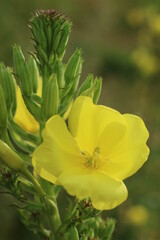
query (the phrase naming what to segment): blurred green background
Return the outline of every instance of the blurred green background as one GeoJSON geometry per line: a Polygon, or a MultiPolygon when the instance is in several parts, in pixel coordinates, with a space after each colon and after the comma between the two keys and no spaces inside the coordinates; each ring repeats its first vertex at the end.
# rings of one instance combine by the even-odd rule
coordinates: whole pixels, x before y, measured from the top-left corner
{"type": "MultiPolygon", "coordinates": [[[[106,216],[115,217],[117,221],[116,229],[113,239],[118,240],[160,240],[160,148],[160,1],[138,0],[131,1],[125,0],[36,0],[29,1],[23,0],[1,0],[0,7],[0,61],[4,61],[6,65],[12,66],[12,50],[11,46],[15,43],[21,45],[26,55],[32,48],[30,37],[31,35],[27,25],[32,12],[36,9],[55,9],[59,11],[67,13],[71,18],[74,24],[66,56],[66,58],[72,53],[76,47],[82,47],[84,60],[83,73],[81,79],[85,79],[88,73],[92,73],[103,77],[103,86],[100,103],[107,105],[116,109],[123,113],[129,112],[138,115],[143,118],[150,133],[149,145],[151,150],[149,160],[139,172],[125,181],[129,191],[129,195],[128,200],[116,209],[105,213],[106,216]]],[[[12,199],[4,194],[0,194],[0,240],[36,240],[35,236],[31,233],[27,231],[19,221],[15,209],[10,206],[12,199]]]]}

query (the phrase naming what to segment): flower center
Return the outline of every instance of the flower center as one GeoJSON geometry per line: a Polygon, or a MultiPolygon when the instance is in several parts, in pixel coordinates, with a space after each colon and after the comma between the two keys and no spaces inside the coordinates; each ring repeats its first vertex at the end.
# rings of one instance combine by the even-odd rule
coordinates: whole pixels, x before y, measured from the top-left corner
{"type": "Polygon", "coordinates": [[[104,163],[101,158],[100,150],[97,146],[93,152],[93,154],[91,155],[86,151],[82,151],[83,159],[83,168],[98,169],[100,169],[104,163]]]}

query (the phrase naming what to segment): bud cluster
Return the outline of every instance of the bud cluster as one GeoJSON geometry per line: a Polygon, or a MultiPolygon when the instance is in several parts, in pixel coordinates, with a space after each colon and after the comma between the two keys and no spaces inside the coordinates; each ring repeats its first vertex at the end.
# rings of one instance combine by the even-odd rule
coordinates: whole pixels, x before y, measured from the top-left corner
{"type": "Polygon", "coordinates": [[[30,22],[30,26],[32,33],[33,37],[32,38],[34,42],[34,45],[38,62],[41,71],[46,71],[46,70],[50,71],[50,74],[52,72],[54,68],[54,64],[53,64],[57,58],[61,60],[62,60],[63,56],[64,56],[70,33],[72,24],[64,14],[59,14],[55,12],[57,11],[51,10],[44,10],[42,11],[36,11],[35,15],[33,17],[30,22]]]}

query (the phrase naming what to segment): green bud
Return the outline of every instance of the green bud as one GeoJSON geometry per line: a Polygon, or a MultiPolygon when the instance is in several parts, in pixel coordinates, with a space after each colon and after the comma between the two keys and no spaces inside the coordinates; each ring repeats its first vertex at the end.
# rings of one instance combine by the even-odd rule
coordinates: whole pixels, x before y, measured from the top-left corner
{"type": "Polygon", "coordinates": [[[39,137],[31,133],[27,132],[17,124],[15,123],[13,118],[10,116],[9,119],[9,123],[11,126],[11,127],[15,133],[25,140],[29,141],[27,142],[32,142],[37,145],[39,143],[40,139],[38,138],[39,137]]]}
{"type": "Polygon", "coordinates": [[[59,44],[62,32],[61,29],[60,23],[58,21],[58,24],[56,28],[54,30],[53,37],[52,50],[56,52],[57,48],[59,44]]]}
{"type": "Polygon", "coordinates": [[[36,45],[38,46],[35,46],[36,52],[37,50],[37,55],[38,59],[41,64],[42,65],[47,64],[48,60],[48,57],[46,52],[43,48],[42,49],[40,45],[36,45]]]}
{"type": "Polygon", "coordinates": [[[54,71],[56,72],[57,76],[58,85],[60,89],[64,88],[65,83],[64,78],[64,69],[63,65],[61,61],[57,60],[56,62],[54,71]]]}
{"type": "Polygon", "coordinates": [[[16,74],[16,79],[18,84],[20,85],[20,79],[21,71],[20,67],[22,63],[23,62],[25,61],[24,57],[21,51],[20,47],[19,47],[15,45],[13,47],[13,58],[14,66],[14,70],[16,74]]]}
{"type": "Polygon", "coordinates": [[[86,96],[93,98],[95,89],[94,84],[94,82],[93,75],[89,75],[85,82],[84,81],[84,86],[82,83],[82,88],[79,90],[78,97],[79,95],[86,96]]]}
{"type": "Polygon", "coordinates": [[[75,226],[71,226],[70,231],[69,239],[72,240],[79,240],[79,237],[77,229],[75,226]]]}
{"type": "Polygon", "coordinates": [[[38,89],[39,77],[39,73],[38,68],[36,64],[36,62],[32,56],[31,56],[28,63],[29,68],[30,76],[32,80],[33,86],[33,92],[36,93],[38,89]]]}
{"type": "Polygon", "coordinates": [[[48,48],[51,49],[52,47],[52,30],[53,32],[51,24],[47,24],[49,25],[46,27],[46,35],[48,44],[48,48]]]}
{"type": "MultiPolygon", "coordinates": [[[[30,26],[32,33],[33,37],[32,38],[34,41],[34,46],[36,50],[37,59],[39,60],[40,68],[44,68],[44,65],[47,65],[51,75],[53,72],[54,60],[57,55],[60,60],[64,54],[67,42],[68,42],[69,34],[70,34],[71,24],[69,20],[67,19],[65,15],[61,14],[57,14],[56,11],[52,10],[44,10],[40,11],[36,11],[36,12],[30,22],[31,22],[31,26],[30,26]]],[[[42,73],[44,74],[43,70],[45,69],[42,69],[42,73]]]]}
{"type": "Polygon", "coordinates": [[[73,100],[74,96],[74,93],[70,94],[63,98],[63,100],[61,102],[58,112],[60,115],[63,115],[68,109],[73,100]]]}
{"type": "Polygon", "coordinates": [[[0,83],[3,89],[6,102],[6,105],[8,110],[12,108],[13,113],[15,112],[16,108],[16,88],[15,81],[12,74],[9,69],[6,68],[4,64],[1,64],[0,67],[0,83]]]}
{"type": "Polygon", "coordinates": [[[35,147],[28,142],[24,141],[21,137],[22,136],[17,135],[13,130],[11,125],[9,123],[8,129],[10,138],[12,139],[12,143],[16,149],[18,149],[26,153],[33,153],[33,152],[35,149],[35,147]]]}
{"type": "Polygon", "coordinates": [[[90,74],[81,86],[78,93],[78,96],[82,95],[84,96],[88,96],[92,98],[93,98],[93,102],[96,104],[97,103],[101,92],[102,84],[102,78],[97,78],[97,77],[94,79],[93,75],[90,74]]]}
{"type": "Polygon", "coordinates": [[[32,81],[29,70],[28,66],[26,62],[23,54],[20,47],[19,47],[15,45],[13,48],[13,56],[15,72],[17,81],[21,89],[23,94],[26,96],[31,96],[32,94],[33,87],[32,85],[32,81]]]}
{"type": "Polygon", "coordinates": [[[69,85],[70,82],[74,83],[75,78],[77,78],[82,64],[82,56],[81,56],[82,54],[80,49],[77,49],[74,54],[73,54],[69,60],[68,64],[67,64],[64,76],[66,85],[69,85]]]}
{"type": "Polygon", "coordinates": [[[75,93],[77,90],[79,82],[80,76],[81,76],[82,68],[83,61],[82,58],[80,58],[77,70],[75,79],[74,80],[73,84],[71,88],[71,91],[69,91],[75,93]]]}
{"type": "Polygon", "coordinates": [[[1,84],[0,85],[0,138],[2,134],[5,130],[6,132],[7,126],[7,119],[8,121],[7,115],[7,111],[5,99],[3,91],[1,84]]]}
{"type": "Polygon", "coordinates": [[[87,96],[93,98],[94,91],[94,87],[92,85],[92,87],[84,91],[81,95],[83,96],[87,96]]]}
{"type": "Polygon", "coordinates": [[[40,108],[39,104],[38,104],[34,101],[32,101],[34,100],[28,97],[24,96],[23,95],[23,99],[28,110],[34,117],[39,123],[42,119],[40,108]]]}
{"type": "Polygon", "coordinates": [[[0,159],[4,164],[10,168],[15,171],[21,171],[24,167],[24,162],[10,147],[2,141],[0,139],[0,154],[1,158],[0,159]]]}
{"type": "Polygon", "coordinates": [[[44,111],[45,119],[47,120],[52,116],[58,113],[59,101],[59,90],[58,85],[57,78],[56,74],[52,74],[47,84],[44,99],[44,111]]]}
{"type": "Polygon", "coordinates": [[[57,53],[60,59],[62,59],[65,53],[66,48],[68,41],[71,29],[72,23],[68,22],[67,22],[64,27],[62,31],[61,38],[61,39],[58,46],[57,51],[57,53]]]}
{"type": "Polygon", "coordinates": [[[93,101],[95,104],[98,102],[101,92],[102,86],[102,78],[96,78],[95,81],[94,88],[95,88],[94,92],[93,101]]]}
{"type": "Polygon", "coordinates": [[[84,94],[86,90],[91,89],[93,85],[93,76],[91,73],[83,83],[80,88],[78,94],[78,96],[83,95],[87,96],[88,95],[84,94]]]}

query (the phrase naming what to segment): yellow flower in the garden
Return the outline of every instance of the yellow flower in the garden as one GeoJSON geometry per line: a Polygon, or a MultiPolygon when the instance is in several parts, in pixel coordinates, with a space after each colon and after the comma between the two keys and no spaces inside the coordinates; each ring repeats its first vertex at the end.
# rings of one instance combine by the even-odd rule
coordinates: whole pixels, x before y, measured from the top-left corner
{"type": "Polygon", "coordinates": [[[70,195],[76,196],[79,199],[90,198],[94,207],[99,210],[112,209],[127,199],[127,190],[123,180],[136,172],[143,164],[147,159],[149,152],[146,142],[149,135],[142,119],[136,116],[128,114],[121,115],[119,112],[108,107],[93,104],[92,99],[84,96],[80,96],[74,102],[70,111],[68,121],[68,130],[64,120],[58,114],[49,119],[43,132],[43,142],[35,151],[33,155],[33,162],[34,170],[43,178],[55,184],[62,185],[70,195]]]}

